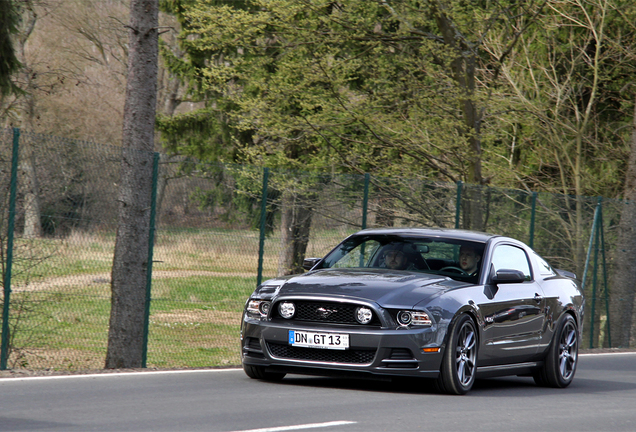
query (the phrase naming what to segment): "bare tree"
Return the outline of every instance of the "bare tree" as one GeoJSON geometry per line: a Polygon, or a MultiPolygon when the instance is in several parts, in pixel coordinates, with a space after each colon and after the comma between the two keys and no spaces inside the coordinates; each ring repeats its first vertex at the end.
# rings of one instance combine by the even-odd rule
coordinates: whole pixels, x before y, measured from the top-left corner
{"type": "Polygon", "coordinates": [[[613,328],[618,330],[618,344],[622,347],[629,347],[631,339],[631,329],[633,322],[633,314],[636,295],[635,289],[636,285],[636,273],[633,268],[633,255],[636,250],[636,104],[634,110],[632,136],[624,192],[624,204],[621,215],[616,261],[616,269],[612,286],[612,291],[614,313],[612,321],[616,324],[613,328]]]}
{"type": "Polygon", "coordinates": [[[146,282],[148,267],[148,249],[154,141],[154,131],[156,110],[158,62],[158,0],[132,0],[130,7],[128,74],[124,112],[121,175],[119,198],[119,216],[111,283],[112,297],[108,345],[105,368],[141,367],[143,362],[144,315],[146,300],[146,282]]]}

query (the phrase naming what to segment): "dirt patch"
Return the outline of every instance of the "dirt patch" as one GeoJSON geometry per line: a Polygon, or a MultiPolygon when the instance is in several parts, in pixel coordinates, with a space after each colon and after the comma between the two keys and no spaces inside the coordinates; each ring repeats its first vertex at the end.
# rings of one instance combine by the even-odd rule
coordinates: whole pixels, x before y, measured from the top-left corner
{"type": "Polygon", "coordinates": [[[234,312],[210,310],[179,310],[168,313],[156,313],[151,315],[151,320],[155,322],[172,323],[184,324],[193,323],[219,323],[240,326],[241,312],[234,312]]]}
{"type": "Polygon", "coordinates": [[[100,355],[84,351],[69,348],[56,350],[50,349],[44,349],[30,348],[29,350],[19,350],[19,358],[16,359],[16,352],[12,353],[8,362],[11,365],[16,364],[16,368],[23,369],[43,370],[45,371],[53,366],[54,369],[60,369],[71,370],[75,369],[84,370],[88,370],[97,369],[103,366],[103,359],[104,355],[100,355]]]}
{"type": "MultiPolygon", "coordinates": [[[[62,287],[77,286],[85,286],[93,284],[110,284],[111,280],[111,273],[100,273],[81,275],[77,275],[49,278],[42,281],[32,282],[25,285],[17,286],[13,288],[13,292],[30,292],[45,291],[62,287]]],[[[153,271],[153,279],[162,279],[181,278],[198,276],[211,277],[256,277],[255,274],[250,273],[228,272],[230,273],[221,272],[186,270],[175,270],[171,271],[153,271]]]]}

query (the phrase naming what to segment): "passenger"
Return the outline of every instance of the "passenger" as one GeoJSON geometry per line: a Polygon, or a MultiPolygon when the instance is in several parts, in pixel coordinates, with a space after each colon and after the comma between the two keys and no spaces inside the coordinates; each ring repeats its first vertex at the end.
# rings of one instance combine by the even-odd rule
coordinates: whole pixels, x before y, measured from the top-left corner
{"type": "Polygon", "coordinates": [[[479,264],[481,259],[481,255],[471,246],[463,245],[460,249],[459,258],[459,262],[461,269],[471,276],[477,276],[479,269],[479,264]]]}

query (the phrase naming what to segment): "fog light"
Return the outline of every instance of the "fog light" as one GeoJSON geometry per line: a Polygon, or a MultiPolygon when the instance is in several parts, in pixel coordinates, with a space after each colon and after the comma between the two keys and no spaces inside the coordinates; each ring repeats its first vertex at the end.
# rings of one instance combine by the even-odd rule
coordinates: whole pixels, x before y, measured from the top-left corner
{"type": "Polygon", "coordinates": [[[358,307],[355,311],[355,317],[357,321],[361,324],[367,324],[371,321],[373,317],[373,313],[372,312],[369,308],[365,307],[358,307]]]}
{"type": "Polygon", "coordinates": [[[406,311],[399,311],[397,315],[397,320],[400,325],[405,326],[409,325],[410,324],[412,320],[412,316],[410,312],[406,311]]]}
{"type": "Polygon", "coordinates": [[[289,302],[282,302],[281,304],[280,302],[278,309],[281,316],[286,319],[290,319],[294,316],[295,312],[295,306],[293,303],[289,302]]]}

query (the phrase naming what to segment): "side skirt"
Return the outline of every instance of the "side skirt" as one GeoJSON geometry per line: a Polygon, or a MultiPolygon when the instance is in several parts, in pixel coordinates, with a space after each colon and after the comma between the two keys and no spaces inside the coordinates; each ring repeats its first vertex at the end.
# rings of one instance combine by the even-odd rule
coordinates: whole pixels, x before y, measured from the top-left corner
{"type": "Polygon", "coordinates": [[[532,373],[532,371],[542,366],[544,362],[525,362],[527,363],[522,363],[502,365],[481,367],[477,367],[476,377],[481,378],[516,375],[527,375],[532,373]]]}

